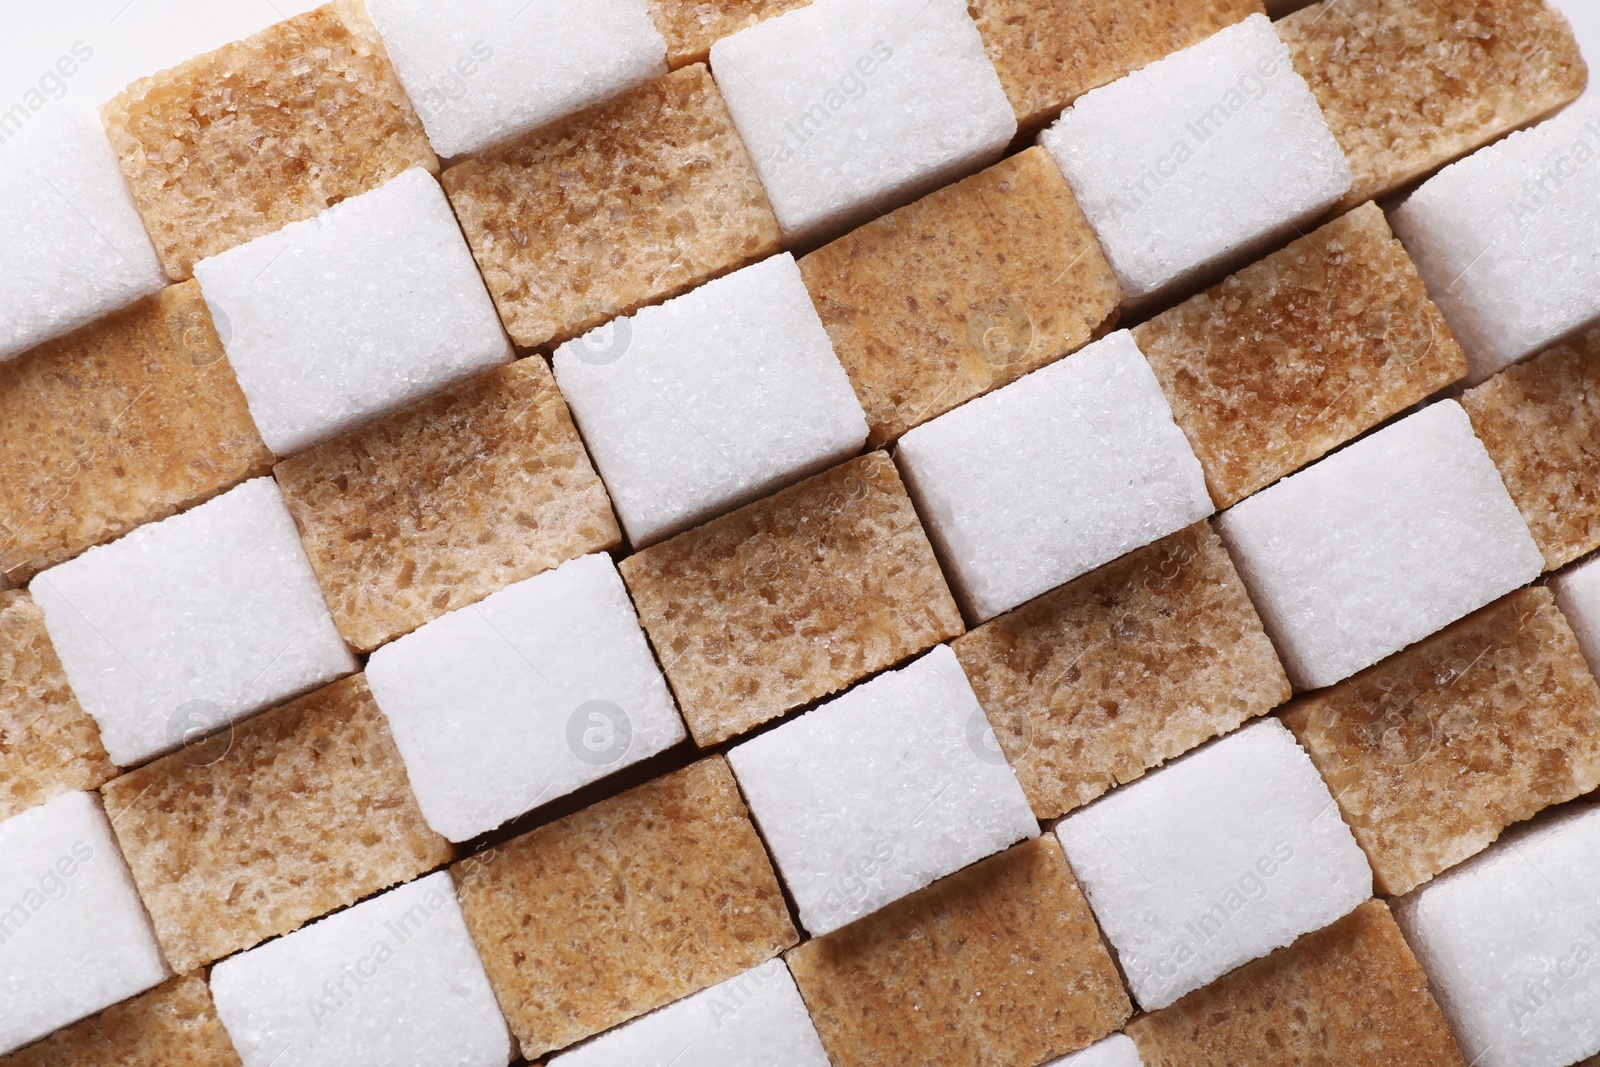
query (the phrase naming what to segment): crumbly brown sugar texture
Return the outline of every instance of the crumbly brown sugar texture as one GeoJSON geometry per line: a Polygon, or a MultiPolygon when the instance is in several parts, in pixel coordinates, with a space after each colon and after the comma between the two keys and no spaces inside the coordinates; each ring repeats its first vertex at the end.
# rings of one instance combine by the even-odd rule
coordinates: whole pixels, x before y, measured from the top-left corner
{"type": "Polygon", "coordinates": [[[1282,703],[1292,695],[1288,679],[1226,550],[1208,522],[1199,523],[1124,557],[973,630],[952,645],[1038,818],[1053,819],[1282,703]]]}
{"type": "Polygon", "coordinates": [[[1238,1067],[1269,1064],[1275,1067],[1327,1067],[1344,1064],[1365,1067],[1467,1067],[1428,985],[1428,981],[1384,902],[1371,900],[1337,922],[1242,967],[1164,1009],[1136,1019],[1126,1028],[1147,1067],[1238,1067]]]}
{"type": "Polygon", "coordinates": [[[811,0],[650,0],[651,15],[666,41],[669,66],[675,69],[689,64],[708,61],[710,47],[714,42],[766,19],[807,5],[811,0]]]}
{"type": "Polygon", "coordinates": [[[1354,172],[1354,184],[1338,210],[1386,195],[1580,96],[1587,82],[1586,66],[1564,16],[1545,0],[1324,0],[1278,21],[1276,28],[1289,47],[1297,71],[1307,80],[1354,172]]]}
{"type": "Polygon", "coordinates": [[[619,795],[459,863],[453,869],[465,918],[504,1014],[526,1057],[531,1060],[738,974],[769,959],[798,940],[772,868],[724,759],[712,757],[619,795]]]}
{"type": "Polygon", "coordinates": [[[1214,501],[1220,509],[1232,505],[1467,374],[1465,358],[1402,245],[1393,236],[1380,208],[1368,203],[1135,329],[1134,337],[1160,381],[1174,414],[1202,465],[1214,501]]]}
{"type": "Polygon", "coordinates": [[[723,741],[923,651],[964,631],[961,617],[894,464],[887,455],[875,451],[630,557],[619,566],[696,742],[705,747],[723,741]]]}
{"type": "Polygon", "coordinates": [[[0,1067],[240,1067],[241,1062],[215,1010],[206,980],[196,973],[175,978],[135,998],[120,1003],[1,1060],[0,1067]]]}
{"type": "Polygon", "coordinates": [[[695,64],[447,170],[443,183],[507,329],[517,344],[533,348],[576,336],[614,317],[667,298],[779,250],[778,225],[738,133],[705,65],[695,64]]]}
{"type": "Polygon", "coordinates": [[[591,463],[546,363],[538,356],[516,362],[321,447],[279,463],[275,472],[342,636],[356,649],[367,652],[441,615],[579,555],[616,547],[622,539],[607,494],[591,463]]]}
{"type": "Polygon", "coordinates": [[[867,415],[873,445],[891,441],[909,429],[1081,347],[1113,323],[1121,297],[1115,275],[1059,169],[1043,149],[1035,147],[872,222],[799,260],[800,270],[818,312],[867,415]]]}
{"type": "Polygon", "coordinates": [[[1594,476],[1600,451],[1600,329],[1547,351],[1530,362],[1506,369],[1460,398],[1477,434],[1484,443],[1546,560],[1546,570],[1554,570],[1600,547],[1600,485],[1594,476]]]}
{"type": "Polygon", "coordinates": [[[43,613],[25,591],[0,592],[0,821],[68,791],[95,789],[118,773],[103,749],[97,725],[79,706],[47,634],[43,613]]]}
{"type": "Polygon", "coordinates": [[[1055,839],[1048,836],[1019,845],[940,881],[842,929],[802,945],[789,954],[788,963],[829,1056],[836,1067],[892,1067],[937,1063],[944,1067],[987,1067],[994,1064],[1037,1064],[1091,1044],[1117,1029],[1128,1018],[1132,1008],[1095,921],[1055,839]]]}
{"type": "Polygon", "coordinates": [[[1346,821],[1371,862],[1380,892],[1399,896],[1487,847],[1510,825],[1600,786],[1600,693],[1569,626],[1547,589],[1521,590],[1340,684],[1297,702],[1283,716],[1328,783],[1346,821]]]}
{"type": "Polygon", "coordinates": [[[107,811],[169,964],[181,973],[300,927],[306,922],[451,860],[451,845],[429,829],[412,794],[401,757],[362,676],[357,674],[119,777],[104,787],[107,811]]]}

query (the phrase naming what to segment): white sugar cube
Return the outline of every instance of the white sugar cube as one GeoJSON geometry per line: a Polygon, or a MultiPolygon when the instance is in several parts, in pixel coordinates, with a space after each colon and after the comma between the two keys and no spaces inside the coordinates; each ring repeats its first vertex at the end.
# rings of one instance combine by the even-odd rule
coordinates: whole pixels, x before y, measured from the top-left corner
{"type": "Polygon", "coordinates": [[[389,55],[437,154],[444,159],[477,151],[552,122],[667,72],[666,46],[644,0],[478,0],[463,4],[442,4],[434,0],[367,0],[367,7],[384,40],[389,55]]]}
{"type": "Polygon", "coordinates": [[[881,675],[795,719],[730,750],[728,757],[754,818],[799,909],[801,923],[814,935],[823,935],[1020,840],[1036,836],[1039,830],[1019,783],[999,751],[988,722],[952,650],[941,645],[904,668],[881,675]]]}
{"type": "Polygon", "coordinates": [[[1394,227],[1467,356],[1472,385],[1600,319],[1600,98],[1590,98],[1532,129],[1516,133],[1445,168],[1413,193],[1391,216],[1394,227]]]}
{"type": "Polygon", "coordinates": [[[1237,967],[1341,918],[1372,895],[1371,869],[1309,757],[1278,719],[1255,722],[1114,792],[1062,820],[1056,831],[1101,927],[1117,953],[1135,1000],[1147,1011],[1162,1008],[1237,967]]]}
{"type": "Polygon", "coordinates": [[[1593,672],[1600,677],[1600,555],[1596,555],[1550,580],[1549,585],[1560,609],[1567,619],[1576,635],[1585,658],[1593,672]]]}
{"type": "Polygon", "coordinates": [[[194,273],[216,318],[224,347],[265,444],[279,456],[291,455],[445,388],[469,375],[510,360],[512,353],[491,300],[441,187],[427,172],[417,167],[368,192],[346,200],[310,218],[197,263],[194,273]]]}
{"type": "Polygon", "coordinates": [[[629,596],[609,555],[595,554],[575,559],[433,621],[371,654],[365,673],[377,703],[387,718],[424,816],[434,830],[454,841],[465,841],[535,807],[676,744],[687,734],[639,625],[629,596]]]}
{"type": "Polygon", "coordinates": [[[169,975],[149,921],[96,793],[70,792],[0,823],[0,919],[0,1056],[154,986],[169,975]]]}
{"type": "Polygon", "coordinates": [[[555,376],[615,504],[622,525],[635,546],[644,546],[838,463],[859,451],[868,433],[865,416],[806,289],[792,255],[783,253],[714,281],[686,295],[613,322],[561,346],[554,358],[555,376]]]}
{"type": "Polygon", "coordinates": [[[1576,806],[1511,832],[1484,852],[1399,900],[1394,913],[1421,964],[1467,1060],[1477,1067],[1562,1067],[1600,1052],[1600,840],[1600,808],[1591,803],[1576,806]]]}
{"type": "Polygon", "coordinates": [[[99,318],[162,288],[167,282],[102,128],[89,117],[60,106],[51,108],[19,130],[0,124],[0,281],[0,361],[99,318]]]}
{"type": "Polygon", "coordinates": [[[355,661],[338,634],[281,493],[273,479],[259,477],[191,510],[145,527],[37,575],[28,588],[44,613],[48,633],[81,706],[96,720],[108,755],[120,766],[136,764],[254,712],[357,669],[355,661]]]}
{"type": "Polygon", "coordinates": [[[897,458],[921,514],[952,575],[953,584],[969,615],[982,622],[1118,557],[1210,515],[1214,511],[1202,471],[1154,375],[1129,333],[1121,330],[1072,355],[910,431],[899,441],[897,458]]]}
{"type": "Polygon", "coordinates": [[[780,957],[627,1024],[550,1060],[549,1067],[799,1067],[829,1067],[830,1063],[791,974],[780,957]]]}
{"type": "Polygon", "coordinates": [[[1144,1067],[1143,1061],[1133,1040],[1123,1034],[1115,1034],[1081,1051],[1052,1062],[1045,1067],[1144,1067]]]}
{"type": "Polygon", "coordinates": [[[712,72],[763,183],[787,245],[807,244],[838,233],[997,160],[1017,132],[1015,117],[964,0],[817,0],[717,41],[711,48],[712,72]]]}
{"type": "Polygon", "coordinates": [[[1295,685],[1303,690],[1332,685],[1540,576],[1544,560],[1486,450],[1474,434],[1465,411],[1454,401],[1441,401],[1277,483],[1219,516],[1218,525],[1295,685]]]}
{"type": "Polygon", "coordinates": [[[463,918],[450,873],[441,871],[390,891],[217,964],[209,977],[217,1011],[245,1067],[325,1067],[505,1067],[512,1057],[511,1037],[463,918]]]}
{"type": "Polygon", "coordinates": [[[1272,242],[1292,235],[1296,226],[1317,216],[1350,191],[1353,173],[1308,86],[1292,65],[1290,53],[1265,16],[1254,15],[1198,43],[1081,97],[1039,138],[1061,167],[1120,280],[1125,296],[1136,302],[1225,267],[1272,242]]]}

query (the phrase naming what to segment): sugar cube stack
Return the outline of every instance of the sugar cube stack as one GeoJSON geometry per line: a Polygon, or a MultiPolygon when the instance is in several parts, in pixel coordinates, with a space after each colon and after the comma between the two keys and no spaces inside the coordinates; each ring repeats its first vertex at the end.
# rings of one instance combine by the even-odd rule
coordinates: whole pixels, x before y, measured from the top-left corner
{"type": "Polygon", "coordinates": [[[1136,304],[1217,270],[1280,238],[1333,205],[1351,188],[1351,169],[1304,80],[1294,69],[1289,52],[1265,16],[1257,13],[1192,46],[1079,98],[1039,139],[1059,163],[1118,274],[1126,300],[1136,304]]]}
{"type": "Polygon", "coordinates": [[[964,0],[814,0],[810,3],[717,41],[710,50],[712,72],[772,202],[787,247],[816,243],[996,161],[1016,133],[1018,124],[964,0]]]}
{"type": "Polygon", "coordinates": [[[111,761],[127,767],[191,741],[196,729],[218,729],[253,712],[356,669],[356,663],[336,631],[281,495],[271,479],[254,479],[190,511],[135,530],[127,536],[39,574],[28,589],[44,613],[48,634],[81,706],[95,719],[111,761]]]}
{"type": "Polygon", "coordinates": [[[279,1061],[317,1067],[392,1064],[503,1067],[513,1058],[510,1035],[465,924],[450,874],[441,871],[384,893],[294,933],[223,961],[211,971],[210,982],[218,1013],[245,1067],[266,1067],[279,1061]]]}
{"type": "Polygon", "coordinates": [[[230,325],[225,348],[266,446],[281,457],[309,448],[511,358],[510,347],[445,196],[430,173],[416,167],[372,191],[346,200],[318,215],[202,261],[193,268],[207,300],[230,325]]]}
{"type": "Polygon", "coordinates": [[[1121,330],[1060,361],[910,431],[900,441],[895,455],[969,617],[982,622],[1122,555],[1209,516],[1213,510],[1200,465],[1178,427],[1154,374],[1129,333],[1121,330]]]}
{"type": "Polygon", "coordinates": [[[668,65],[675,69],[693,63],[703,63],[708,61],[710,46],[716,41],[763,20],[806,5],[811,0],[649,0],[651,11],[658,28],[666,40],[668,65]]]}
{"type": "Polygon", "coordinates": [[[198,973],[177,977],[132,999],[126,1000],[0,1060],[6,1067],[243,1067],[216,1013],[206,978],[198,973]]]}
{"type": "Polygon", "coordinates": [[[1144,1067],[1138,1048],[1126,1034],[1115,1034],[1081,1051],[1051,1062],[1045,1067],[1144,1067]]]}
{"type": "Polygon", "coordinates": [[[1593,672],[1600,678],[1600,556],[1590,558],[1550,579],[1549,586],[1561,611],[1575,633],[1582,651],[1593,672]]]}
{"type": "Polygon", "coordinates": [[[1219,517],[1218,526],[1297,688],[1330,686],[1539,576],[1543,568],[1542,556],[1461,405],[1444,400],[1392,424],[1237,505],[1219,517]]]}
{"type": "Polygon", "coordinates": [[[169,973],[97,795],[71,791],[0,823],[0,899],[8,903],[0,920],[0,990],[7,1008],[0,1018],[0,1054],[11,1051],[160,983],[169,973]]]}
{"type": "Polygon", "coordinates": [[[1311,761],[1282,723],[1270,718],[1249,725],[1066,817],[1056,831],[1104,932],[1116,952],[1134,998],[1147,1012],[1159,1009],[1228,972],[1342,916],[1372,895],[1372,872],[1311,761]]]}

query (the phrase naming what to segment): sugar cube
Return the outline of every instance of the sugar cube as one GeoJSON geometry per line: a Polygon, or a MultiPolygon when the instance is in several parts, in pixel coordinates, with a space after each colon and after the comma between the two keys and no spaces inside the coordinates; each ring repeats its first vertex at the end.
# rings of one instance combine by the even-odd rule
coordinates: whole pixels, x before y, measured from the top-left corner
{"type": "Polygon", "coordinates": [[[280,1061],[309,1067],[396,1064],[502,1067],[513,1058],[510,1036],[465,923],[450,873],[441,871],[389,891],[303,929],[218,963],[209,977],[216,1008],[245,1067],[266,1067],[280,1061]]]}
{"type": "Polygon", "coordinates": [[[1045,1067],[1145,1067],[1136,1045],[1127,1035],[1118,1033],[1111,1036],[1081,1051],[1052,1062],[1045,1067]]]}
{"type": "Polygon", "coordinates": [[[158,984],[170,974],[98,799],[94,793],[68,792],[0,823],[0,899],[8,903],[0,918],[0,991],[7,1009],[0,1018],[0,1054],[11,1051],[158,984]]]}
{"type": "Polygon", "coordinates": [[[156,988],[55,1033],[0,1062],[6,1067],[237,1067],[241,1064],[216,1013],[204,975],[191,974],[174,978],[156,988]]]}
{"type": "Polygon", "coordinates": [[[28,589],[44,612],[48,633],[78,700],[98,724],[107,753],[119,765],[130,766],[183,744],[198,718],[212,730],[355,669],[356,665],[333,625],[292,520],[272,479],[254,479],[188,512],[136,529],[124,538],[39,574],[28,589]]]}
{"type": "Polygon", "coordinates": [[[1127,331],[1119,331],[1072,355],[910,431],[898,442],[897,460],[970,617],[982,622],[1122,555],[1209,516],[1213,509],[1201,470],[1149,366],[1127,331]]]}
{"type": "Polygon", "coordinates": [[[1251,724],[1066,817],[1055,831],[1119,960],[1135,999],[1147,1012],[1161,1008],[1239,966],[1339,918],[1372,895],[1372,876],[1367,862],[1310,759],[1280,721],[1265,719],[1251,724]]]}
{"type": "Polygon", "coordinates": [[[1351,186],[1351,169],[1304,80],[1294,69],[1289,52],[1265,16],[1256,13],[1198,43],[1079,98],[1039,139],[1058,161],[1118,274],[1126,298],[1135,304],[1198,278],[1270,244],[1340,200],[1351,186]]]}
{"type": "Polygon", "coordinates": [[[804,245],[833,235],[997,160],[1017,132],[1015,117],[964,0],[817,0],[717,41],[710,49],[712,71],[770,198],[787,246],[804,245]]]}
{"type": "Polygon", "coordinates": [[[1550,579],[1549,586],[1556,598],[1557,604],[1573,629],[1586,660],[1595,674],[1600,678],[1600,556],[1594,556],[1550,579]]]}
{"type": "Polygon", "coordinates": [[[657,26],[666,39],[668,64],[674,69],[688,64],[707,62],[711,45],[716,41],[765,19],[805,5],[811,0],[648,0],[657,26]]]}

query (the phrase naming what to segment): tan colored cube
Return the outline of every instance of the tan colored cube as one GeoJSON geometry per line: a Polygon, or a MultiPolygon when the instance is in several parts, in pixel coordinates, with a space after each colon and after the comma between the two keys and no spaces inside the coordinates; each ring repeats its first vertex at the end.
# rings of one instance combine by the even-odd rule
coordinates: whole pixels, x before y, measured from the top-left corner
{"type": "Polygon", "coordinates": [[[443,183],[501,316],[516,343],[530,348],[557,343],[778,251],[778,225],[747,152],[706,66],[697,63],[446,170],[443,183]]]}
{"type": "Polygon", "coordinates": [[[102,746],[97,725],[79,706],[46,631],[43,612],[25,591],[0,592],[0,822],[68,791],[95,789],[118,773],[102,746]]]}
{"type": "Polygon", "coordinates": [[[674,69],[690,64],[708,61],[710,47],[714,42],[766,19],[807,5],[811,0],[650,0],[651,13],[658,28],[667,42],[668,65],[674,69]]]}
{"type": "Polygon", "coordinates": [[[1288,700],[1292,692],[1285,672],[1222,542],[1208,522],[1201,522],[1122,558],[987,623],[953,642],[953,647],[1038,818],[1051,820],[1288,700]]]}
{"type": "Polygon", "coordinates": [[[1546,588],[1530,588],[1515,593],[1340,684],[1295,703],[1283,716],[1330,786],[1345,819],[1372,864],[1380,893],[1399,896],[1489,846],[1506,827],[1600,786],[1600,694],[1571,629],[1546,588]]]}
{"type": "Polygon", "coordinates": [[[734,976],[775,956],[798,940],[775,875],[724,759],[718,755],[647,783],[459,863],[453,868],[465,917],[501,1007],[527,1058],[533,1059],[734,976]]]}
{"type": "Polygon", "coordinates": [[[275,472],[342,637],[361,652],[371,650],[443,614],[577,556],[618,546],[621,536],[605,489],[595,472],[547,365],[537,357],[516,362],[278,465],[275,472]]]}
{"type": "Polygon", "coordinates": [[[1135,1019],[1127,1028],[1147,1067],[1239,1067],[1268,1064],[1278,1067],[1325,1067],[1336,1064],[1366,1067],[1467,1067],[1432,993],[1425,975],[1384,902],[1370,901],[1332,925],[1234,971],[1164,1009],[1135,1019]]]}
{"type": "Polygon", "coordinates": [[[1035,147],[864,226],[800,260],[801,275],[867,415],[873,445],[891,441],[910,429],[1081,347],[1113,324],[1121,297],[1115,275],[1058,167],[1042,148],[1035,147]]]}
{"type": "Polygon", "coordinates": [[[362,676],[357,674],[130,772],[103,787],[107,811],[168,962],[181,973],[299,928],[302,924],[451,860],[450,844],[429,829],[412,794],[401,757],[362,676]]]}
{"type": "Polygon", "coordinates": [[[969,6],[1023,133],[1037,132],[1079,96],[1193,44],[1253,14],[1264,13],[1262,0],[970,0],[969,6]]]}
{"type": "Polygon", "coordinates": [[[1461,401],[1544,556],[1547,570],[1554,570],[1600,547],[1600,481],[1596,467],[1600,451],[1600,329],[1555,347],[1526,363],[1509,368],[1463,395],[1461,401]]]}
{"type": "Polygon", "coordinates": [[[240,1067],[241,1062],[215,1010],[206,980],[196,973],[175,978],[135,998],[120,1003],[92,1017],[60,1031],[8,1057],[0,1058],[0,1067],[240,1067]]]}
{"type": "Polygon", "coordinates": [[[1197,455],[1218,509],[1230,506],[1466,375],[1467,363],[1442,314],[1429,299],[1417,270],[1376,205],[1366,204],[1135,329],[1134,336],[1161,383],[1177,421],[1197,455]]]}
{"type": "Polygon", "coordinates": [[[791,952],[787,960],[831,1061],[838,1067],[894,1067],[936,1063],[944,1067],[988,1067],[995,1064],[1036,1064],[1089,1045],[1117,1029],[1129,1017],[1131,1006],[1115,966],[1057,841],[1048,835],[1013,847],[791,952]]]}
{"type": "Polygon", "coordinates": [[[875,451],[630,557],[619,566],[696,743],[709,747],[834,692],[963,632],[963,622],[900,476],[888,455],[875,451]]]}
{"type": "Polygon", "coordinates": [[[1342,210],[1390,193],[1579,97],[1586,85],[1587,69],[1565,18],[1545,0],[1323,0],[1277,22],[1298,71],[1309,84],[1354,172],[1354,185],[1338,207],[1342,210]]]}

